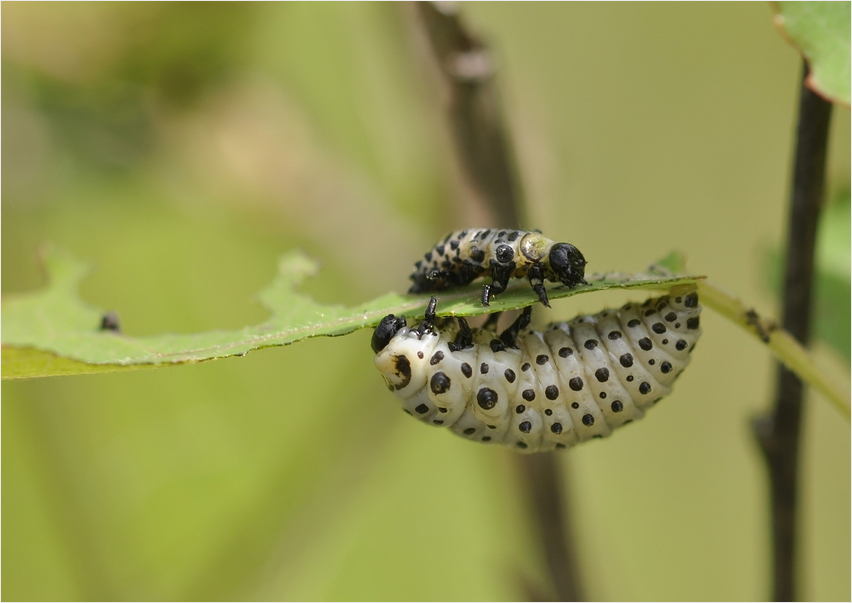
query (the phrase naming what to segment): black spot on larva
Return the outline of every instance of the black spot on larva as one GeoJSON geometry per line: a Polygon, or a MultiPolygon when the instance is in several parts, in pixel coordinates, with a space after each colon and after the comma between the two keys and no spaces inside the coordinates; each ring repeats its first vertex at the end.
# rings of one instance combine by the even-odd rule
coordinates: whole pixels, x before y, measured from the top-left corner
{"type": "Polygon", "coordinates": [[[490,429],[496,429],[496,425],[488,425],[486,426],[490,429]]]}
{"type": "Polygon", "coordinates": [[[629,353],[624,353],[626,354],[621,355],[619,359],[620,363],[623,367],[628,368],[633,366],[634,360],[633,356],[629,353]]]}
{"type": "Polygon", "coordinates": [[[442,359],[443,361],[444,356],[443,352],[439,350],[431,357],[430,361],[430,365],[434,366],[434,365],[438,364],[442,359]]]}
{"type": "Polygon", "coordinates": [[[464,230],[463,230],[459,233],[457,238],[460,240],[464,238],[468,234],[468,230],[466,229],[464,230]]]}
{"type": "Polygon", "coordinates": [[[668,339],[664,339],[660,342],[664,345],[666,345],[670,342],[669,341],[668,339]]]}
{"type": "Polygon", "coordinates": [[[545,409],[544,413],[545,413],[546,416],[551,416],[553,413],[554,412],[550,409],[545,409]]]}
{"type": "Polygon", "coordinates": [[[497,261],[503,264],[508,264],[512,260],[514,256],[514,252],[511,246],[505,245],[500,245],[496,248],[495,253],[497,261]]]}
{"type": "Polygon", "coordinates": [[[487,374],[489,371],[489,366],[486,362],[482,362],[480,366],[480,373],[483,374],[487,374]]]}
{"type": "Polygon", "coordinates": [[[531,367],[532,366],[528,363],[524,363],[521,368],[522,371],[524,372],[529,371],[529,370],[531,367]]]}
{"type": "Polygon", "coordinates": [[[436,419],[431,422],[436,425],[443,425],[444,422],[445,421],[436,419]]]}
{"type": "Polygon", "coordinates": [[[595,371],[595,375],[596,379],[600,382],[605,382],[609,379],[610,373],[608,369],[604,367],[605,368],[600,368],[595,371]]]}
{"type": "Polygon", "coordinates": [[[417,354],[417,355],[419,359],[423,359],[424,357],[424,355],[422,351],[418,351],[417,354]]]}
{"type": "Polygon", "coordinates": [[[491,440],[492,438],[489,436],[485,436],[480,440],[483,442],[487,442],[491,440]]]}
{"type": "Polygon", "coordinates": [[[644,316],[646,317],[650,317],[652,315],[656,313],[656,310],[654,309],[649,309],[644,312],[644,316]]]}
{"type": "Polygon", "coordinates": [[[445,246],[446,245],[443,244],[436,246],[435,250],[439,256],[443,256],[445,252],[445,246]]]}
{"type": "Polygon", "coordinates": [[[569,380],[569,387],[574,391],[581,391],[583,387],[583,379],[579,377],[575,377],[569,380]]]}
{"type": "Polygon", "coordinates": [[[626,381],[629,382],[633,382],[634,380],[634,379],[633,375],[629,375],[626,377],[626,381]]]}
{"type": "Polygon", "coordinates": [[[451,250],[455,251],[458,249],[459,245],[459,241],[457,240],[453,240],[449,242],[451,250]]]}
{"type": "Polygon", "coordinates": [[[531,422],[527,421],[523,421],[518,426],[520,431],[524,433],[529,433],[531,430],[531,426],[532,428],[531,422]]]}
{"type": "Polygon", "coordinates": [[[461,370],[463,374],[466,378],[470,378],[472,375],[472,367],[467,363],[462,363],[461,368],[461,370]]]}
{"type": "Polygon", "coordinates": [[[611,340],[616,340],[621,338],[623,334],[619,331],[615,330],[610,332],[609,331],[608,338],[611,340]]]}
{"type": "Polygon", "coordinates": [[[559,391],[557,385],[551,385],[546,387],[545,392],[546,398],[550,400],[555,400],[559,395],[559,391]]]}
{"type": "Polygon", "coordinates": [[[433,393],[437,395],[445,393],[450,389],[451,381],[449,377],[444,373],[439,371],[433,375],[430,381],[430,388],[433,393]]]}
{"type": "Polygon", "coordinates": [[[504,373],[504,377],[509,383],[513,383],[515,381],[516,377],[515,372],[511,369],[506,369],[504,373]]]}
{"type": "Polygon", "coordinates": [[[685,306],[691,308],[698,306],[698,294],[693,292],[685,296],[684,303],[685,306]]]}
{"type": "Polygon", "coordinates": [[[412,374],[410,362],[405,355],[398,355],[394,357],[394,362],[397,375],[401,378],[400,383],[396,384],[395,388],[399,390],[407,387],[410,382],[412,374]]]}
{"type": "Polygon", "coordinates": [[[474,246],[469,250],[469,255],[474,261],[478,262],[482,262],[485,257],[485,252],[482,250],[474,246]]]}
{"type": "Polygon", "coordinates": [[[468,428],[467,428],[462,432],[467,435],[471,435],[476,432],[476,428],[472,427],[468,428]]]}
{"type": "Polygon", "coordinates": [[[601,439],[603,436],[599,434],[592,435],[593,439],[601,439]]]}
{"type": "Polygon", "coordinates": [[[563,430],[562,424],[557,422],[551,425],[551,431],[555,434],[561,434],[563,430]]]}
{"type": "Polygon", "coordinates": [[[660,369],[662,373],[666,374],[670,372],[673,368],[670,362],[665,361],[660,365],[660,369]]]}
{"type": "Polygon", "coordinates": [[[560,357],[565,358],[570,357],[573,353],[573,352],[572,348],[568,347],[563,347],[559,349],[558,353],[560,357]]]}
{"type": "Polygon", "coordinates": [[[499,339],[493,339],[490,343],[491,350],[495,353],[505,351],[506,347],[504,343],[499,339]]]}
{"type": "Polygon", "coordinates": [[[599,397],[601,399],[605,399],[607,397],[607,393],[605,392],[600,392],[599,397]]]}
{"type": "Polygon", "coordinates": [[[556,446],[556,448],[561,449],[565,449],[566,447],[566,445],[561,443],[557,443],[556,446]]]}
{"type": "Polygon", "coordinates": [[[595,420],[593,415],[589,414],[585,414],[582,418],[582,420],[583,424],[589,427],[593,425],[595,420]]]}
{"type": "Polygon", "coordinates": [[[678,315],[674,312],[670,312],[664,317],[667,322],[672,322],[676,320],[678,315]]]}
{"type": "Polygon", "coordinates": [[[438,411],[441,413],[447,413],[448,411],[448,409],[443,407],[438,407],[438,411]]]}
{"type": "Polygon", "coordinates": [[[616,400],[611,403],[611,408],[613,412],[617,413],[622,411],[623,409],[623,405],[621,401],[617,400],[616,400]]]}
{"type": "Polygon", "coordinates": [[[650,359],[648,362],[648,364],[652,366],[656,364],[656,360],[654,359],[650,359]]]}
{"type": "Polygon", "coordinates": [[[646,337],[639,339],[638,344],[641,349],[647,351],[651,350],[653,346],[652,342],[649,338],[646,337]]]}
{"type": "Polygon", "coordinates": [[[700,322],[699,317],[692,317],[687,320],[687,328],[693,330],[698,328],[700,322]]]}
{"type": "Polygon", "coordinates": [[[539,365],[543,365],[547,363],[549,361],[549,357],[547,355],[541,354],[543,355],[538,355],[536,358],[536,363],[539,365]]]}
{"type": "Polygon", "coordinates": [[[639,320],[637,319],[633,319],[629,321],[627,326],[631,328],[633,328],[637,327],[641,324],[639,320]]]}
{"type": "Polygon", "coordinates": [[[420,414],[426,414],[429,410],[428,405],[422,403],[416,407],[415,411],[420,414]]]}
{"type": "Polygon", "coordinates": [[[517,447],[522,449],[526,449],[528,446],[527,444],[521,441],[518,441],[516,445],[517,447]]]}
{"type": "Polygon", "coordinates": [[[508,240],[509,242],[513,242],[520,236],[521,232],[517,231],[515,231],[510,234],[509,233],[508,240]]]}
{"type": "Polygon", "coordinates": [[[425,254],[425,258],[427,262],[427,263],[431,261],[433,256],[432,251],[430,250],[425,254]]]}
{"type": "Polygon", "coordinates": [[[574,409],[578,409],[579,407],[579,403],[575,402],[574,401],[571,405],[572,408],[574,409]]]}
{"type": "Polygon", "coordinates": [[[682,351],[688,347],[688,342],[684,340],[681,339],[676,342],[675,346],[678,351],[682,351]]]}
{"type": "Polygon", "coordinates": [[[666,332],[666,328],[664,324],[660,322],[659,322],[652,324],[652,330],[656,333],[658,334],[662,334],[666,332]]]}
{"type": "Polygon", "coordinates": [[[649,383],[647,382],[642,382],[639,386],[639,392],[644,395],[649,393],[651,391],[651,387],[649,383]]]}
{"type": "Polygon", "coordinates": [[[532,389],[527,389],[522,392],[522,396],[526,401],[530,402],[534,400],[536,396],[535,391],[532,389]]]}
{"type": "Polygon", "coordinates": [[[525,413],[526,407],[523,405],[518,405],[515,410],[517,414],[522,414],[524,411],[525,413]]]}
{"type": "Polygon", "coordinates": [[[675,303],[679,304],[682,303],[682,298],[683,297],[679,296],[675,298],[675,303]]]}
{"type": "Polygon", "coordinates": [[[598,343],[598,341],[594,339],[590,339],[584,342],[584,347],[588,350],[592,350],[597,347],[598,343]]]}
{"type": "Polygon", "coordinates": [[[477,402],[482,409],[486,410],[491,410],[497,404],[498,396],[495,391],[486,387],[482,387],[477,394],[477,402]]]}

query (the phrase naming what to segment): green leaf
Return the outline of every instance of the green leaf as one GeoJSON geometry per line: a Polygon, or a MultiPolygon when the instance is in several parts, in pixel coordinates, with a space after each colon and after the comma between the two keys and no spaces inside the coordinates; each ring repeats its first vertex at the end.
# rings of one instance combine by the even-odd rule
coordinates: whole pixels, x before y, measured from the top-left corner
{"type": "Polygon", "coordinates": [[[776,12],[774,20],[776,25],[785,36],[805,57],[811,70],[806,83],[813,90],[829,100],[849,106],[850,102],[850,1],[839,2],[778,2],[773,5],[776,12]]]}
{"type": "MultiPolygon", "coordinates": [[[[84,304],[76,291],[90,269],[63,250],[48,248],[42,259],[48,275],[48,284],[41,291],[5,297],[3,304],[3,379],[101,372],[199,362],[244,354],[265,347],[290,344],[310,337],[343,335],[364,327],[375,326],[387,314],[422,316],[430,297],[388,294],[356,307],[320,304],[296,290],[306,278],[317,275],[317,263],[299,252],[292,252],[281,259],[278,274],[271,284],[259,294],[259,300],[271,313],[270,319],[259,325],[231,331],[212,331],[194,334],[166,334],[139,338],[100,328],[105,311],[84,304]]],[[[548,295],[554,299],[595,291],[617,288],[667,289],[673,286],[694,283],[705,277],[676,275],[662,266],[655,266],[649,274],[630,275],[618,273],[588,276],[589,285],[573,290],[557,285],[549,287],[548,295]]],[[[528,285],[523,283],[508,289],[486,309],[479,304],[480,284],[440,295],[439,315],[469,316],[521,308],[538,302],[528,285]]],[[[682,260],[667,258],[668,265],[682,265],[682,260]]]]}

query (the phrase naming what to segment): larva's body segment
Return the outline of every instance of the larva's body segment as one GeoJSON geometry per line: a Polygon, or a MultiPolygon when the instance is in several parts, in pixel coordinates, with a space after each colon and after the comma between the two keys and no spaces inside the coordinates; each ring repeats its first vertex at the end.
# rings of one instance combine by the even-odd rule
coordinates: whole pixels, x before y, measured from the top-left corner
{"type": "Polygon", "coordinates": [[[571,288],[585,283],[584,272],[586,262],[581,252],[569,243],[559,243],[533,231],[486,229],[467,229],[451,233],[438,243],[417,263],[411,277],[413,284],[408,292],[413,294],[439,291],[467,285],[481,276],[491,276],[491,283],[483,286],[482,305],[489,305],[491,296],[499,293],[507,288],[509,279],[526,277],[544,305],[550,305],[543,285],[544,281],[560,282],[571,288]]]}
{"type": "Polygon", "coordinates": [[[449,427],[454,433],[475,441],[507,445],[528,453],[569,447],[592,438],[608,436],[614,429],[644,416],[646,410],[670,392],[675,379],[689,363],[691,351],[700,335],[698,297],[692,288],[678,288],[669,295],[564,322],[555,323],[540,331],[527,330],[529,312],[501,335],[487,329],[469,329],[463,319],[426,320],[419,328],[405,328],[403,319],[386,316],[374,337],[375,363],[408,413],[431,425],[449,427]]]}

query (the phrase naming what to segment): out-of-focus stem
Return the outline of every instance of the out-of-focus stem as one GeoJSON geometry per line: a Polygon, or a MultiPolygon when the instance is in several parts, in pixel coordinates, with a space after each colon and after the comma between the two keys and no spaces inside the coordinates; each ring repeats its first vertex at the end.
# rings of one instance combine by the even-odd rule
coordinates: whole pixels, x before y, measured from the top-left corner
{"type": "MultiPolygon", "coordinates": [[[[803,84],[808,71],[805,65],[802,78],[789,222],[782,327],[805,346],[809,340],[816,230],[823,197],[827,144],[831,105],[803,84]]],[[[754,421],[754,431],[766,458],[770,478],[773,549],[773,597],[775,601],[792,601],[798,599],[796,546],[798,465],[803,393],[803,382],[785,366],[779,365],[776,404],[771,413],[754,421]]]]}
{"type": "Polygon", "coordinates": [[[416,2],[417,8],[437,61],[439,69],[449,89],[448,116],[459,160],[466,178],[492,212],[500,227],[515,228],[519,226],[520,187],[517,183],[508,136],[505,130],[498,97],[493,81],[495,70],[493,57],[486,46],[466,29],[459,17],[456,4],[451,2],[416,2]]]}
{"type": "MultiPolygon", "coordinates": [[[[417,7],[442,75],[450,90],[449,117],[460,161],[467,178],[489,208],[499,227],[516,228],[520,227],[519,192],[512,156],[493,82],[494,66],[492,58],[486,46],[468,31],[460,20],[454,3],[417,2],[417,7]]],[[[551,590],[558,601],[579,601],[583,599],[580,577],[568,523],[566,502],[563,496],[563,471],[554,452],[527,456],[518,455],[518,466],[538,532],[540,544],[553,589],[529,588],[528,597],[538,599],[542,592],[551,590]]]]}

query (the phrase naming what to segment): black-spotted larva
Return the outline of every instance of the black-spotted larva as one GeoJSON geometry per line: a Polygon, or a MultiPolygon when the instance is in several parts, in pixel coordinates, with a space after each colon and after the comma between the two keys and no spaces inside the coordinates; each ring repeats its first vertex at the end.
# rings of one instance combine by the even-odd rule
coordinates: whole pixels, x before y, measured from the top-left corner
{"type": "Polygon", "coordinates": [[[481,300],[483,306],[488,306],[492,296],[506,289],[510,277],[526,277],[544,305],[549,306],[544,281],[561,282],[570,288],[587,283],[584,279],[585,259],[580,251],[571,244],[556,242],[534,231],[483,229],[474,228],[451,233],[426,253],[424,259],[417,262],[410,278],[414,282],[408,293],[422,293],[438,291],[466,285],[481,276],[491,275],[492,283],[484,285],[481,300]]]}
{"type": "Polygon", "coordinates": [[[642,417],[647,409],[671,392],[673,382],[689,363],[690,354],[700,334],[698,297],[693,286],[680,286],[664,296],[564,322],[555,323],[540,331],[528,330],[530,307],[501,335],[489,329],[470,329],[464,319],[434,319],[434,298],[425,320],[416,328],[406,327],[404,317],[386,316],[374,332],[372,342],[376,365],[408,414],[432,425],[449,427],[454,433],[475,441],[507,445],[528,453],[569,447],[592,438],[608,436],[612,430],[642,417]]]}

